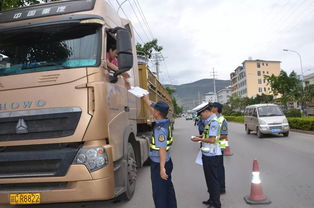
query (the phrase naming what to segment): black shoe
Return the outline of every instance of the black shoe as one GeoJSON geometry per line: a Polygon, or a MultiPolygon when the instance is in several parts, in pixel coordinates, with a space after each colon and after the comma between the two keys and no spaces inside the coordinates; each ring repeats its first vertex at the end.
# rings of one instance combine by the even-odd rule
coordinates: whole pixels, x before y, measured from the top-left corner
{"type": "Polygon", "coordinates": [[[202,203],[206,205],[210,205],[211,207],[212,203],[209,198],[207,201],[203,201],[202,203]]]}

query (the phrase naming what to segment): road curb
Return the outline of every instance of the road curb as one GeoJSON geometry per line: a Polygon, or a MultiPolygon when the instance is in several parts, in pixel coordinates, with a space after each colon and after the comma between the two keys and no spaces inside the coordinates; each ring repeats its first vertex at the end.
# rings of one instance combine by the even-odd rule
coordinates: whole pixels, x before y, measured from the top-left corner
{"type": "Polygon", "coordinates": [[[293,132],[295,132],[307,134],[314,135],[314,131],[308,131],[296,129],[289,129],[293,132]]]}

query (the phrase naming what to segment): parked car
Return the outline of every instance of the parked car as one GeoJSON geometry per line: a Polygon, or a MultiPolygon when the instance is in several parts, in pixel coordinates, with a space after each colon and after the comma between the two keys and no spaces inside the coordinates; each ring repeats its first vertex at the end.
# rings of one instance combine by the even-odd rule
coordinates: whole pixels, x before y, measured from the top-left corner
{"type": "Polygon", "coordinates": [[[193,116],[190,114],[185,117],[187,121],[188,120],[193,120],[193,116]]]}
{"type": "Polygon", "coordinates": [[[290,129],[288,121],[286,117],[282,111],[277,105],[273,104],[259,104],[255,105],[251,105],[246,107],[244,114],[244,118],[245,130],[248,135],[252,131],[256,131],[258,137],[261,138],[266,134],[272,134],[274,133],[281,134],[286,137],[289,135],[289,131],[290,129]]]}

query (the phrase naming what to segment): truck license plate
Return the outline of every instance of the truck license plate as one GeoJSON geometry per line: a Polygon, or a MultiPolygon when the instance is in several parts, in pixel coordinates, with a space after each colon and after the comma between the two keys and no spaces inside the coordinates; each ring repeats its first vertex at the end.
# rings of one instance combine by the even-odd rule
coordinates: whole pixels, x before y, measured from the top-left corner
{"type": "Polygon", "coordinates": [[[11,205],[26,204],[39,204],[40,202],[40,193],[24,193],[20,194],[10,194],[10,203],[11,205]]]}

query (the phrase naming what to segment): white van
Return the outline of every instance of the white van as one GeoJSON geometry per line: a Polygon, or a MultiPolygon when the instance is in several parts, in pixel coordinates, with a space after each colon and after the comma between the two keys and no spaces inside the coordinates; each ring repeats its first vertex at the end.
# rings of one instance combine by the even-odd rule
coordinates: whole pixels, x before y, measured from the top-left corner
{"type": "Polygon", "coordinates": [[[247,134],[250,134],[251,131],[256,131],[258,138],[262,138],[264,134],[271,134],[276,133],[283,134],[286,138],[289,134],[290,129],[288,121],[281,109],[277,105],[273,104],[258,104],[256,105],[251,105],[246,107],[244,114],[244,119],[245,129],[247,134]]]}

